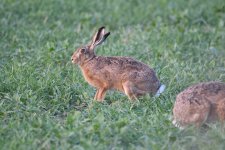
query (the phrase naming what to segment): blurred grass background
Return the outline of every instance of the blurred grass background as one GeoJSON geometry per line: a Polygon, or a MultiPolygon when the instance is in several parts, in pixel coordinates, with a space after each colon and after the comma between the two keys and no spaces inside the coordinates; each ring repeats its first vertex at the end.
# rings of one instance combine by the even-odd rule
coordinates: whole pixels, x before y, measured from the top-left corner
{"type": "Polygon", "coordinates": [[[201,0],[175,1],[160,0],[156,1],[144,0],[140,1],[130,0],[125,1],[115,0],[96,1],[80,0],[50,0],[46,1],[38,0],[34,1],[30,0],[1,0],[0,5],[0,149],[205,149],[225,149],[225,135],[217,125],[211,125],[209,129],[205,131],[198,130],[191,128],[181,131],[175,128],[170,121],[172,107],[177,93],[193,83],[212,80],[225,81],[225,2],[221,0],[201,0]],[[110,56],[129,56],[137,59],[154,68],[161,81],[168,87],[165,92],[160,98],[145,97],[136,103],[130,103],[126,96],[117,92],[108,92],[104,103],[100,104],[93,101],[95,90],[85,82],[78,67],[71,64],[70,59],[71,55],[77,47],[88,43],[93,33],[103,24],[107,30],[111,31],[111,35],[104,44],[96,49],[97,55],[110,56]]]}

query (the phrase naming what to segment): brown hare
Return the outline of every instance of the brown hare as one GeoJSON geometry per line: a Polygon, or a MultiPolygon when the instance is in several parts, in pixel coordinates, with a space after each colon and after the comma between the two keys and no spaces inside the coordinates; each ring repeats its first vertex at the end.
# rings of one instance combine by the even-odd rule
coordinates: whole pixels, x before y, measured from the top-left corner
{"type": "Polygon", "coordinates": [[[156,76],[155,71],[147,66],[147,65],[136,60],[128,57],[110,57],[96,56],[95,51],[94,52],[96,46],[101,44],[110,34],[111,32],[105,33],[105,28],[101,26],[98,30],[95,35],[94,35],[90,44],[79,48],[73,53],[71,59],[73,64],[78,64],[82,71],[84,77],[86,81],[97,89],[94,99],[98,101],[103,101],[105,96],[106,91],[110,89],[115,89],[120,91],[126,94],[131,100],[148,93],[151,94],[156,94],[157,96],[164,91],[165,86],[160,84],[160,82],[156,76]]]}
{"type": "Polygon", "coordinates": [[[220,121],[222,124],[225,120],[225,83],[219,82],[207,82],[205,83],[200,83],[189,87],[182,92],[177,95],[173,110],[173,124],[178,127],[182,129],[189,125],[193,125],[197,127],[199,127],[205,123],[211,123],[216,121],[220,121]]]}

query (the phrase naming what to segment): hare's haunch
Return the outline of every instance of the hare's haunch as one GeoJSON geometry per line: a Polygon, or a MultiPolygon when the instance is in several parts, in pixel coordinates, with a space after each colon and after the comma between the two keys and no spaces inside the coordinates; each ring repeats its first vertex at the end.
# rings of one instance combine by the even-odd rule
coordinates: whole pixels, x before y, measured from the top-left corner
{"type": "Polygon", "coordinates": [[[173,110],[173,124],[178,127],[183,128],[187,126],[188,125],[194,125],[199,127],[200,126],[205,123],[210,123],[215,121],[219,121],[223,123],[225,120],[225,83],[219,82],[208,82],[204,83],[200,83],[189,87],[182,92],[177,95],[173,110]]]}

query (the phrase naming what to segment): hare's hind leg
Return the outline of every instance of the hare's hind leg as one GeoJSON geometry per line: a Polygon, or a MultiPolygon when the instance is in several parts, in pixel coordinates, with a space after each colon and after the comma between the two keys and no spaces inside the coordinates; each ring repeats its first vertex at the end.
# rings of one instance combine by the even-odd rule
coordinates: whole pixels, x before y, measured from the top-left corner
{"type": "Polygon", "coordinates": [[[138,97],[146,94],[146,91],[143,91],[139,89],[136,87],[135,86],[133,83],[128,81],[128,82],[123,83],[123,86],[124,92],[129,98],[130,99],[137,99],[138,97]]]}
{"type": "Polygon", "coordinates": [[[173,119],[174,117],[173,123],[175,126],[179,126],[180,128],[184,128],[189,125],[195,125],[196,127],[200,127],[201,125],[205,123],[208,118],[210,112],[211,106],[211,104],[207,101],[202,100],[202,101],[198,99],[198,100],[190,102],[186,100],[177,100],[175,103],[173,110],[173,119]],[[197,102],[198,101],[200,102],[197,102]]]}
{"type": "Polygon", "coordinates": [[[107,89],[105,88],[99,88],[101,89],[97,89],[94,99],[100,102],[104,102],[102,101],[104,100],[107,89]]]}

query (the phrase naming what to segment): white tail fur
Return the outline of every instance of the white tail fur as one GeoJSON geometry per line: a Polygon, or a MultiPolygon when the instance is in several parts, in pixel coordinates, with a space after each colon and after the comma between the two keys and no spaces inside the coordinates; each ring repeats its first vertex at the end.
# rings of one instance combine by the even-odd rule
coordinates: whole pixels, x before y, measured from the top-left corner
{"type": "Polygon", "coordinates": [[[183,130],[185,128],[181,126],[180,125],[175,119],[172,121],[172,123],[173,125],[181,130],[183,130]]]}
{"type": "Polygon", "coordinates": [[[160,96],[161,93],[165,90],[166,86],[162,84],[161,83],[160,87],[157,92],[155,96],[156,97],[160,96]]]}

